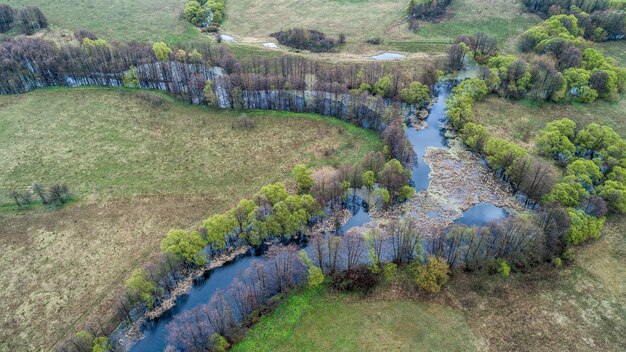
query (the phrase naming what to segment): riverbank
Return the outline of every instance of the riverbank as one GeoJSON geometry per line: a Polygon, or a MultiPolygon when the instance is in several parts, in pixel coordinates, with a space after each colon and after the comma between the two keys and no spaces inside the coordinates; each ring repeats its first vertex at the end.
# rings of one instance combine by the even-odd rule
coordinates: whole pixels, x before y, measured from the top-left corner
{"type": "Polygon", "coordinates": [[[129,351],[135,343],[143,338],[141,330],[142,325],[148,320],[153,320],[157,319],[170,310],[175,307],[177,299],[182,296],[189,293],[196,279],[215,269],[235,260],[238,256],[243,255],[249,251],[250,247],[246,245],[235,248],[230,252],[221,255],[215,258],[203,267],[192,270],[186,275],[184,279],[178,281],[176,286],[172,291],[169,297],[162,302],[159,306],[151,310],[142,311],[137,312],[135,320],[130,323],[122,322],[118,327],[111,335],[112,339],[120,350],[125,351],[129,351]]]}

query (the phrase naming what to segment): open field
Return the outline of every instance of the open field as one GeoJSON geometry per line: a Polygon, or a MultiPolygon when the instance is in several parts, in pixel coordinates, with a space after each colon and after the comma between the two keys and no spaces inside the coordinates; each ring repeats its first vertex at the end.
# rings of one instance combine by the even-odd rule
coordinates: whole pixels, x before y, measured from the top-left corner
{"type": "Polygon", "coordinates": [[[231,129],[231,123],[238,113],[215,113],[204,107],[186,105],[159,93],[167,102],[157,108],[139,97],[136,91],[84,88],[80,89],[45,89],[26,94],[0,97],[0,190],[15,187],[26,189],[34,179],[46,183],[66,181],[77,196],[77,201],[63,209],[51,210],[36,205],[29,210],[18,211],[12,206],[5,205],[0,212],[0,310],[4,313],[0,319],[0,351],[50,350],[89,317],[98,316],[103,320],[110,316],[114,294],[132,270],[158,254],[159,243],[167,230],[177,227],[191,228],[208,215],[223,211],[265,184],[286,178],[294,164],[301,162],[316,166],[357,159],[364,152],[382,147],[379,138],[373,133],[334,119],[311,115],[274,112],[247,112],[257,125],[249,131],[231,129]]]}
{"type": "Polygon", "coordinates": [[[498,44],[501,49],[512,52],[516,50],[516,44],[514,38],[533,25],[540,21],[539,17],[524,12],[519,1],[509,0],[455,0],[448,6],[445,18],[434,21],[420,23],[416,35],[408,36],[402,31],[406,31],[406,23],[394,27],[388,31],[390,38],[386,43],[390,46],[405,51],[430,51],[435,52],[446,51],[450,42],[460,35],[472,35],[479,32],[483,32],[498,39],[498,44]]]}
{"type": "Polygon", "coordinates": [[[371,301],[363,300],[356,296],[334,293],[322,287],[289,296],[274,312],[264,318],[249,332],[245,341],[235,347],[233,351],[353,351],[469,351],[476,350],[475,339],[463,314],[443,305],[405,300],[371,301]]]}
{"type": "Polygon", "coordinates": [[[16,8],[24,6],[39,6],[48,19],[53,29],[67,29],[74,31],[81,29],[87,29],[106,39],[124,40],[157,41],[165,40],[169,42],[184,41],[200,38],[200,33],[190,24],[185,21],[180,15],[187,0],[128,0],[106,1],[68,0],[47,1],[41,0],[5,0],[4,3],[16,8]]]}
{"type": "Polygon", "coordinates": [[[477,121],[486,127],[497,136],[527,145],[531,144],[539,130],[543,128],[547,122],[565,117],[572,119],[580,126],[584,126],[590,123],[595,122],[609,126],[614,129],[622,136],[626,136],[626,99],[623,98],[616,102],[597,101],[590,104],[569,103],[559,104],[548,104],[538,105],[534,102],[529,100],[515,101],[494,96],[490,96],[482,102],[475,103],[474,111],[477,121]]]}
{"type": "Polygon", "coordinates": [[[297,27],[316,29],[334,37],[341,33],[345,34],[347,38],[346,51],[353,52],[360,52],[365,47],[376,47],[363,44],[367,38],[382,37],[387,27],[399,21],[405,14],[406,3],[402,0],[331,0],[309,1],[275,0],[233,0],[226,2],[227,15],[222,26],[223,33],[235,35],[245,41],[252,42],[268,41],[269,34],[282,30],[297,27]]]}

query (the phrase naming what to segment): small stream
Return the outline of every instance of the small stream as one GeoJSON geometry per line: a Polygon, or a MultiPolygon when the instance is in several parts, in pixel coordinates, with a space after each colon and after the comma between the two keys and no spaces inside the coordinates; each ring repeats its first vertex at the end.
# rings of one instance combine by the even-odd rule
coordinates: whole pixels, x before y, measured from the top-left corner
{"type": "MultiPolygon", "coordinates": [[[[227,289],[233,279],[251,265],[256,258],[252,251],[231,262],[210,271],[204,277],[197,279],[189,293],[177,299],[175,307],[154,321],[145,322],[141,328],[144,337],[131,348],[131,352],[163,351],[167,345],[167,337],[168,333],[166,327],[177,315],[207,302],[217,289],[227,289]]],[[[446,148],[448,144],[442,125],[446,120],[445,101],[451,93],[451,86],[447,84],[438,84],[435,89],[437,97],[432,106],[426,119],[427,127],[418,130],[409,124],[406,132],[413,145],[418,157],[418,164],[413,168],[412,183],[417,192],[427,190],[429,183],[430,168],[424,161],[424,156],[428,147],[446,148]]],[[[506,216],[506,211],[491,204],[481,203],[469,209],[455,223],[478,226],[506,216]]],[[[371,221],[366,202],[357,197],[349,197],[348,208],[352,214],[348,221],[340,228],[339,232],[344,233],[354,227],[362,226],[371,221]]],[[[307,249],[304,243],[303,248],[307,249]]]]}

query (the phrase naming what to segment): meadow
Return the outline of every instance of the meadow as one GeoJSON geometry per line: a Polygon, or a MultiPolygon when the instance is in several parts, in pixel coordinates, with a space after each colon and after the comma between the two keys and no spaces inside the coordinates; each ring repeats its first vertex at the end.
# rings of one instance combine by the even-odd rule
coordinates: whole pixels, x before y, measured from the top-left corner
{"type": "Polygon", "coordinates": [[[131,271],[158,256],[160,240],[170,228],[192,228],[209,215],[224,211],[265,184],[286,179],[295,163],[303,162],[313,167],[357,160],[365,152],[382,148],[379,137],[374,133],[334,119],[312,115],[250,110],[247,114],[257,125],[251,130],[232,129],[232,122],[241,114],[236,112],[216,112],[201,106],[191,106],[159,93],[97,88],[45,89],[21,95],[0,97],[0,190],[27,189],[34,180],[44,183],[67,182],[76,200],[61,209],[49,208],[36,204],[27,209],[17,209],[5,195],[0,202],[0,269],[0,310],[5,312],[0,319],[0,351],[31,350],[51,350],[89,318],[98,317],[105,324],[112,313],[115,294],[131,271]],[[159,96],[164,102],[157,107],[144,94],[159,96]]]}
{"type": "Polygon", "coordinates": [[[574,121],[580,126],[585,126],[590,123],[594,122],[606,125],[614,129],[622,136],[626,136],[626,99],[622,98],[615,102],[597,101],[590,104],[570,103],[555,104],[551,103],[538,104],[530,100],[515,101],[490,95],[486,100],[474,104],[474,113],[477,121],[497,136],[530,146],[537,136],[537,132],[543,128],[547,122],[565,117],[574,121]]]}
{"type": "Polygon", "coordinates": [[[87,29],[108,40],[127,40],[176,42],[187,41],[201,38],[200,32],[182,18],[182,11],[187,0],[158,0],[152,1],[140,0],[100,1],[76,0],[50,1],[34,0],[5,0],[4,3],[16,8],[24,6],[38,6],[44,13],[48,19],[53,30],[67,29],[73,32],[82,29],[87,29]]]}
{"type": "Polygon", "coordinates": [[[346,294],[334,292],[329,287],[323,286],[290,295],[271,315],[262,317],[258,324],[250,331],[243,342],[234,346],[233,351],[239,352],[255,350],[260,352],[281,351],[413,351],[419,350],[440,351],[477,351],[476,341],[463,314],[443,305],[412,300],[368,300],[354,294],[346,294]]]}

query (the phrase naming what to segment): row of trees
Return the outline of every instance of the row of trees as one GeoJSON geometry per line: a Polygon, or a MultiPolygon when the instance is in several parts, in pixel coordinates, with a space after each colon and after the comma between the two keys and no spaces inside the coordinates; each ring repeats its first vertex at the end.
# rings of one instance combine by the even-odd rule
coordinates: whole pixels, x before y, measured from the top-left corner
{"type": "Polygon", "coordinates": [[[545,16],[564,15],[570,15],[575,16],[578,21],[586,39],[595,41],[618,40],[623,40],[625,37],[626,23],[626,1],[621,0],[522,0],[528,11],[538,13],[545,16]]]}
{"type": "Polygon", "coordinates": [[[14,9],[8,5],[4,4],[0,4],[0,33],[6,32],[16,27],[24,34],[30,35],[40,30],[48,27],[48,21],[44,14],[38,7],[30,6],[24,7],[17,10],[14,9]]]}
{"type": "Polygon", "coordinates": [[[19,93],[46,86],[75,86],[86,85],[138,87],[166,90],[194,103],[206,102],[220,108],[231,109],[259,108],[319,113],[338,117],[366,128],[382,130],[390,123],[394,112],[415,112],[428,102],[430,91],[437,79],[438,73],[434,66],[426,65],[419,71],[398,64],[384,65],[377,63],[351,64],[334,64],[290,56],[268,59],[252,59],[241,62],[236,60],[224,46],[199,45],[171,47],[161,42],[150,45],[138,43],[110,43],[89,33],[82,33],[80,46],[69,45],[61,46],[36,38],[14,38],[0,44],[0,57],[6,77],[0,84],[0,93],[19,93]]]}
{"type": "Polygon", "coordinates": [[[34,182],[30,189],[23,191],[15,190],[11,190],[8,192],[8,196],[15,204],[18,208],[30,206],[33,202],[33,198],[39,199],[43,205],[54,204],[60,205],[64,204],[70,200],[71,196],[68,185],[64,183],[55,184],[48,186],[38,182],[34,182]]]}
{"type": "Polygon", "coordinates": [[[307,280],[307,270],[295,245],[287,246],[271,246],[264,259],[255,261],[232,281],[227,290],[217,290],[206,304],[201,305],[178,316],[167,326],[169,347],[179,350],[194,351],[225,351],[238,333],[239,324],[266,303],[270,297],[278,293],[285,292],[307,280]]]}

